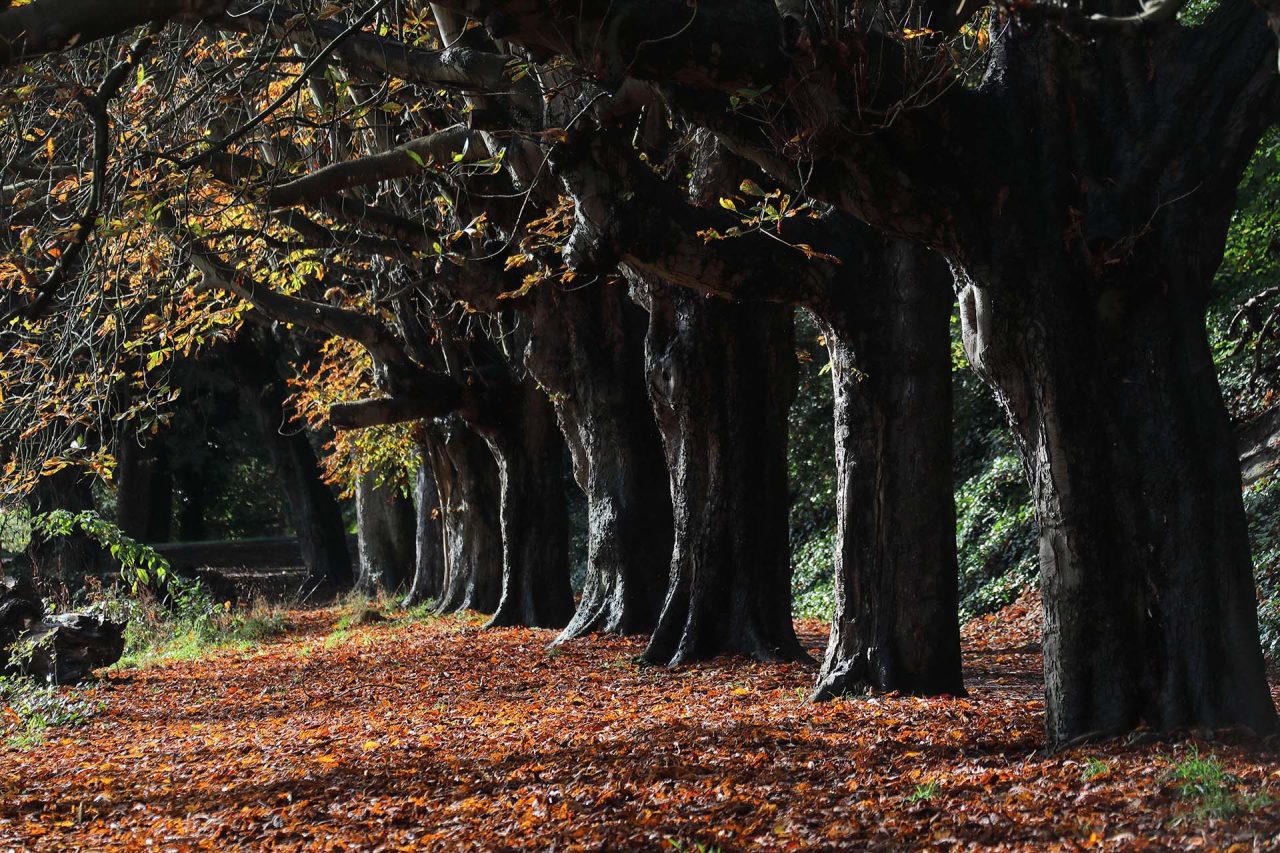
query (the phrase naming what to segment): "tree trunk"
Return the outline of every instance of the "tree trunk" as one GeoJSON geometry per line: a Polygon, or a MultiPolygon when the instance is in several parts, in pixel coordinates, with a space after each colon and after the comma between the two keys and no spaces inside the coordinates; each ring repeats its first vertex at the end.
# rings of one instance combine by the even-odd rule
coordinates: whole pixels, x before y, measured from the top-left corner
{"type": "MultiPolygon", "coordinates": [[[[99,563],[105,552],[88,536],[78,531],[65,536],[49,537],[35,534],[27,548],[34,576],[46,582],[64,584],[71,590],[79,589],[87,575],[96,573],[99,563]]],[[[38,481],[33,492],[35,512],[45,513],[55,510],[64,510],[75,513],[94,509],[92,489],[82,470],[76,467],[68,467],[38,481]]]]}
{"type": "Polygon", "coordinates": [[[357,478],[356,501],[359,535],[359,566],[355,587],[365,595],[395,594],[411,579],[415,561],[413,550],[416,526],[412,502],[402,494],[396,485],[387,483],[379,484],[375,473],[366,473],[357,478]]]}
{"type": "Polygon", "coordinates": [[[179,468],[174,474],[174,481],[181,498],[177,513],[178,541],[204,541],[207,537],[206,513],[207,499],[205,491],[207,484],[203,470],[184,468],[179,468]]]}
{"type": "Polygon", "coordinates": [[[538,293],[533,338],[526,364],[550,395],[573,461],[575,478],[588,500],[588,546],[586,579],[576,613],[556,642],[596,632],[629,634],[648,633],[656,626],[667,584],[672,542],[671,508],[661,441],[647,397],[644,378],[645,313],[628,299],[624,286],[600,283],[568,293],[549,286],[538,293]]]}
{"type": "Polygon", "coordinates": [[[974,366],[996,389],[1015,429],[1033,493],[1040,530],[1041,579],[1045,610],[1044,650],[1048,733],[1051,745],[1060,746],[1079,738],[1127,731],[1144,722],[1156,729],[1243,726],[1260,733],[1274,730],[1276,722],[1263,667],[1238,462],[1205,331],[1203,288],[1187,285],[1185,273],[1148,258],[1128,265],[1151,276],[1112,287],[1052,263],[1030,269],[1035,288],[965,286],[961,299],[966,349],[974,366]]]}
{"type": "Polygon", "coordinates": [[[563,479],[563,440],[558,432],[552,403],[531,376],[525,378],[511,391],[516,398],[510,412],[498,425],[482,431],[497,463],[501,490],[501,521],[503,552],[502,593],[496,610],[488,625],[492,627],[524,626],[546,628],[564,628],[574,611],[568,564],[568,522],[563,479]]]}
{"type": "Polygon", "coordinates": [[[419,446],[421,461],[415,478],[414,499],[416,515],[415,568],[412,585],[403,603],[406,608],[425,603],[440,596],[445,574],[445,554],[443,537],[441,504],[435,471],[443,461],[434,458],[441,453],[439,437],[430,434],[431,426],[425,426],[427,432],[419,446]]]}
{"type": "Polygon", "coordinates": [[[154,456],[150,471],[149,500],[147,532],[149,542],[168,542],[172,537],[173,513],[173,474],[169,464],[169,457],[163,437],[156,437],[154,445],[154,456]]]}
{"type": "Polygon", "coordinates": [[[331,490],[323,481],[319,464],[304,428],[290,425],[286,408],[287,392],[275,366],[279,348],[273,340],[257,338],[253,329],[246,329],[230,346],[228,359],[240,382],[241,396],[251,412],[271,461],[284,488],[307,575],[301,588],[305,596],[320,590],[334,590],[349,587],[354,578],[340,507],[331,490]]]}
{"type": "Polygon", "coordinates": [[[645,351],[650,395],[664,441],[674,515],[675,537],[668,590],[659,623],[644,656],[649,662],[672,665],[722,654],[742,654],[765,660],[801,660],[809,658],[795,636],[791,613],[786,442],[788,408],[797,387],[790,306],[733,304],[672,287],[641,285],[635,291],[651,313],[645,351]]]}
{"type": "Polygon", "coordinates": [[[835,558],[836,609],[829,644],[814,694],[815,700],[871,689],[925,695],[962,693],[953,483],[950,318],[954,300],[949,271],[941,258],[904,242],[881,240],[867,229],[863,268],[847,272],[857,280],[818,309],[831,359],[835,408],[838,536],[835,558]]]}
{"type": "Polygon", "coordinates": [[[120,437],[116,469],[114,474],[116,505],[116,523],[123,533],[140,542],[152,542],[153,538],[150,530],[154,459],[149,452],[150,448],[139,445],[137,437],[128,431],[120,437]]]}
{"type": "Polygon", "coordinates": [[[436,612],[444,613],[468,609],[490,614],[497,608],[502,586],[502,542],[499,516],[500,490],[496,465],[486,443],[456,416],[440,422],[442,442],[439,452],[431,456],[436,465],[434,472],[439,492],[444,524],[445,572],[436,612]]]}

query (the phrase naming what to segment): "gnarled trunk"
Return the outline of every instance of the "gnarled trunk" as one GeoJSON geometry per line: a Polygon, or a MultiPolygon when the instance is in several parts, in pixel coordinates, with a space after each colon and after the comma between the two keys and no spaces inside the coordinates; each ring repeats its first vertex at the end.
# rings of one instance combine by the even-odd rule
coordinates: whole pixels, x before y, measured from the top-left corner
{"type": "Polygon", "coordinates": [[[818,309],[831,358],[835,407],[838,536],[835,563],[836,610],[829,644],[815,691],[816,700],[869,689],[929,695],[963,693],[959,636],[955,513],[952,478],[950,314],[954,300],[950,273],[941,258],[902,241],[882,241],[868,231],[861,269],[847,271],[858,280],[818,309]]]}
{"type": "Polygon", "coordinates": [[[538,295],[533,338],[526,363],[553,400],[560,427],[568,443],[577,482],[586,495],[588,506],[588,545],[586,581],[575,614],[556,642],[598,631],[627,634],[648,633],[656,626],[666,589],[672,542],[671,508],[661,440],[647,397],[644,375],[645,313],[630,301],[623,286],[601,283],[567,292],[547,286],[538,295]]]}
{"type": "Polygon", "coordinates": [[[441,506],[435,471],[445,461],[435,458],[442,453],[439,438],[431,433],[432,427],[428,426],[423,428],[427,432],[419,446],[420,464],[415,478],[414,499],[416,516],[415,563],[413,582],[403,604],[408,607],[424,603],[439,596],[443,587],[445,564],[441,506]]]}
{"type": "Polygon", "coordinates": [[[998,391],[1014,427],[1033,492],[1040,529],[1041,580],[1045,610],[1044,648],[1048,734],[1052,744],[1132,729],[1142,721],[1159,730],[1240,725],[1262,733],[1275,729],[1275,715],[1264,675],[1238,462],[1206,337],[1201,289],[1176,281],[1182,274],[1152,265],[1149,279],[1110,288],[1049,264],[1032,270],[1037,288],[980,289],[971,283],[961,292],[965,341],[971,362],[998,391]]]}
{"type": "Polygon", "coordinates": [[[522,626],[548,628],[563,628],[574,612],[568,562],[568,523],[563,481],[563,438],[559,435],[551,402],[530,376],[511,390],[514,397],[508,416],[496,425],[482,431],[497,464],[501,491],[500,513],[503,548],[502,590],[498,606],[488,625],[492,627],[522,626]]]}
{"type": "Polygon", "coordinates": [[[414,545],[416,526],[412,502],[393,484],[379,481],[376,473],[361,474],[356,483],[356,503],[358,526],[359,560],[356,588],[365,595],[395,594],[411,580],[415,562],[414,545]]]}
{"type": "Polygon", "coordinates": [[[669,586],[660,620],[644,656],[650,662],[672,665],[725,653],[739,653],[766,660],[800,660],[808,657],[795,636],[791,613],[786,446],[787,413],[796,385],[791,307],[735,304],[670,287],[642,286],[635,290],[651,313],[646,348],[650,394],[664,441],[674,513],[675,535],[669,586]]]}
{"type": "Polygon", "coordinates": [[[437,467],[434,472],[440,497],[444,530],[445,571],[436,611],[442,613],[468,609],[491,614],[496,608],[501,594],[502,572],[502,542],[499,516],[500,490],[496,465],[485,441],[455,416],[439,422],[442,440],[440,452],[431,456],[437,467]]]}

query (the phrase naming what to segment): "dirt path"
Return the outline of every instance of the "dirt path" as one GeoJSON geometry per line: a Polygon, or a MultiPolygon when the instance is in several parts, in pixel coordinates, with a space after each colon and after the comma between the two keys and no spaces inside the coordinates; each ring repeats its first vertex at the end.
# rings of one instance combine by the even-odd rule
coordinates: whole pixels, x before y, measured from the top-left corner
{"type": "MultiPolygon", "coordinates": [[[[1035,652],[1017,630],[997,635],[992,622],[967,629],[969,698],[929,700],[880,697],[814,706],[803,701],[812,671],[732,660],[673,671],[636,666],[639,639],[594,638],[548,653],[551,631],[484,631],[466,619],[375,625],[331,636],[332,612],[296,614],[300,630],[249,654],[230,652],[142,671],[112,673],[93,693],[105,702],[105,711],[84,727],[57,732],[33,750],[0,749],[0,849],[374,848],[391,849],[668,849],[697,842],[727,850],[1006,845],[1024,849],[1265,846],[1280,843],[1280,804],[1257,807],[1264,792],[1280,802],[1280,756],[1258,745],[1200,744],[1237,778],[1230,794],[1253,807],[1222,821],[1192,814],[1199,800],[1180,796],[1169,769],[1188,754],[1187,745],[1095,746],[1052,757],[1040,755],[1042,716],[1035,652]]],[[[816,648],[822,640],[820,627],[808,624],[805,636],[816,648]]]]}

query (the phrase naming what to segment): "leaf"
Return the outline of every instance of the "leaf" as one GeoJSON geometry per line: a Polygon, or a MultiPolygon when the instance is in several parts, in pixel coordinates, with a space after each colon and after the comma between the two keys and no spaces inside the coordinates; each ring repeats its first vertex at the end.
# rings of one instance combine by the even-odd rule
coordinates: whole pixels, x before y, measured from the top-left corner
{"type": "Polygon", "coordinates": [[[423,158],[416,152],[410,149],[405,149],[405,153],[420,167],[424,167],[425,169],[426,164],[423,158]]]}
{"type": "Polygon", "coordinates": [[[736,204],[731,198],[721,198],[719,201],[720,206],[725,209],[730,211],[737,212],[736,204]]]}

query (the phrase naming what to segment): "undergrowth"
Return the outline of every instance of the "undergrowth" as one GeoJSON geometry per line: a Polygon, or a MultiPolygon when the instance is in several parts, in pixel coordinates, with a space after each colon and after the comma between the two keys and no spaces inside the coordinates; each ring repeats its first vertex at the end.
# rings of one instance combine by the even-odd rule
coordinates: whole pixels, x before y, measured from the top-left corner
{"type": "Polygon", "coordinates": [[[52,727],[71,727],[85,724],[97,711],[101,704],[85,696],[84,691],[63,689],[50,685],[42,684],[26,676],[0,677],[0,732],[6,745],[22,748],[33,748],[43,743],[47,730],[52,727]]]}
{"type": "Polygon", "coordinates": [[[1243,812],[1249,812],[1272,805],[1273,800],[1266,791],[1249,791],[1237,777],[1225,771],[1218,758],[1212,755],[1202,756],[1194,744],[1188,751],[1185,757],[1175,763],[1167,778],[1174,783],[1179,796],[1190,807],[1174,822],[1221,820],[1243,812]]]}

